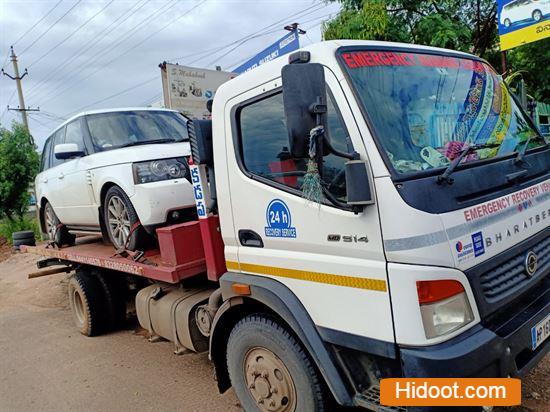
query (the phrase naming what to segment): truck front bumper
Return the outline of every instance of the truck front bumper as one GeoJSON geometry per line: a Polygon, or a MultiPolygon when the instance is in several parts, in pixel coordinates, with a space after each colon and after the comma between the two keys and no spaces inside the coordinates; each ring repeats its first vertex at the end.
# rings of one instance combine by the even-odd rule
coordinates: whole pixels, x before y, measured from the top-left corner
{"type": "Polygon", "coordinates": [[[547,277],[532,295],[534,299],[526,296],[525,305],[514,305],[504,314],[484,324],[477,325],[466,332],[444,343],[426,347],[399,347],[404,377],[508,377],[523,376],[541,360],[550,348],[550,337],[533,351],[532,346],[531,329],[550,313],[550,279],[547,277]],[[542,294],[540,288],[546,289],[542,294]]]}

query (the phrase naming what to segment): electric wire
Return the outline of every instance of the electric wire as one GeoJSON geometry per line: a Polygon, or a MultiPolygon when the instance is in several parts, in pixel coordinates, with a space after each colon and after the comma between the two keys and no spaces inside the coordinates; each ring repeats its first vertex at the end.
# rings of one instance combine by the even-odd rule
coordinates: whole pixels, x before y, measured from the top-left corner
{"type": "MultiPolygon", "coordinates": [[[[134,14],[146,5],[148,0],[142,0],[137,2],[129,9],[124,12],[104,29],[99,37],[92,37],[84,44],[79,49],[79,51],[63,61],[52,70],[45,75],[42,80],[32,87],[27,94],[31,98],[48,92],[47,84],[57,77],[61,78],[64,76],[63,67],[67,67],[68,65],[88,51],[100,44],[102,40],[134,14]],[[119,22],[118,26],[114,27],[117,22],[119,22]]],[[[83,67],[89,63],[89,62],[95,56],[93,56],[80,63],[77,68],[83,67]]]]}
{"type": "Polygon", "coordinates": [[[57,48],[67,41],[85,26],[92,21],[99,15],[105,11],[110,5],[114,3],[115,0],[112,0],[104,6],[97,12],[89,18],[79,26],[72,32],[62,40],[55,45],[46,52],[29,64],[28,69],[40,61],[45,57],[51,53],[57,48]]]}
{"type": "Polygon", "coordinates": [[[53,12],[59,5],[64,0],[59,0],[52,8],[37,21],[26,31],[17,39],[12,43],[12,46],[14,46],[20,41],[29,33],[39,24],[53,12]]]}
{"type": "Polygon", "coordinates": [[[69,8],[66,12],[53,23],[43,32],[21,52],[19,54],[20,56],[27,51],[32,47],[41,39],[54,27],[66,16],[77,6],[82,2],[82,0],[78,0],[74,5],[69,8]]]}
{"type": "MultiPolygon", "coordinates": [[[[43,98],[44,102],[48,102],[63,94],[98,72],[108,67],[109,64],[121,56],[120,54],[107,62],[97,63],[98,67],[92,72],[82,78],[80,78],[68,85],[69,79],[74,79],[82,73],[75,72],[74,76],[69,76],[64,82],[66,87],[61,86],[55,89],[43,98]],[[57,93],[54,93],[60,89],[62,90],[57,93]]],[[[155,11],[143,19],[125,33],[122,39],[119,39],[115,45],[110,48],[109,52],[111,52],[135,33],[141,26],[150,21],[158,15],[163,13],[174,7],[179,0],[173,0],[155,11]]],[[[94,57],[101,53],[105,53],[101,49],[94,57]]]]}

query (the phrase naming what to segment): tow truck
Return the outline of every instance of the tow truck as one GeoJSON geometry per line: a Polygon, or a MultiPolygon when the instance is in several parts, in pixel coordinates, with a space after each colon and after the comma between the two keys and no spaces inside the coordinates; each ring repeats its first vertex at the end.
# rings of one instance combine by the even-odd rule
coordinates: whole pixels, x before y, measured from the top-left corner
{"type": "Polygon", "coordinates": [[[128,308],[134,304],[139,322],[151,338],[172,340],[175,353],[208,351],[221,393],[232,387],[246,411],[323,411],[336,404],[379,410],[398,410],[378,404],[380,380],[389,377],[504,377],[524,375],[548,353],[550,322],[550,147],[489,63],[469,54],[422,46],[366,41],[331,41],[312,45],[263,65],[220,86],[212,104],[212,120],[194,120],[188,125],[192,151],[188,173],[196,201],[197,219],[157,230],[159,249],[119,253],[96,239],[81,238],[71,247],[26,247],[24,251],[44,256],[32,277],[70,270],[69,299],[75,323],[83,334],[93,336],[114,328],[124,320],[128,308]]]}

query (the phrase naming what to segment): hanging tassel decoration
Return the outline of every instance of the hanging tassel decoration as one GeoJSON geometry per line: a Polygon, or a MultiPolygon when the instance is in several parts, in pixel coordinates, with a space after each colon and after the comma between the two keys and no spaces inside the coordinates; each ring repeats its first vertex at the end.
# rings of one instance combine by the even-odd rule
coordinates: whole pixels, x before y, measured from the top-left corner
{"type": "Polygon", "coordinates": [[[320,206],[322,199],[323,192],[318,167],[316,160],[317,139],[324,131],[323,126],[317,126],[311,130],[310,135],[309,160],[308,158],[306,173],[303,180],[302,187],[302,197],[305,198],[308,203],[312,202],[316,203],[320,206]]]}

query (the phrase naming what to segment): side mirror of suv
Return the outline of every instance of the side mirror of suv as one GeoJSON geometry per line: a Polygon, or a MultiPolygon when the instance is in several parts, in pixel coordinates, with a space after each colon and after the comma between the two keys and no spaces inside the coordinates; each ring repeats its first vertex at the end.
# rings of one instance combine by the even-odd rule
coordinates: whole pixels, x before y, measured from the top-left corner
{"type": "Polygon", "coordinates": [[[80,150],[77,144],[73,143],[66,143],[64,144],[59,144],[55,145],[54,150],[54,154],[57,160],[58,159],[64,160],[76,157],[81,157],[85,155],[84,151],[80,150]]]}

